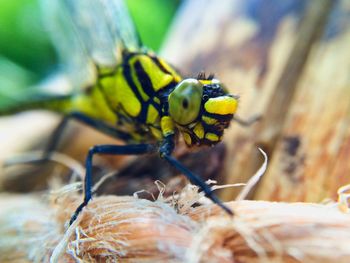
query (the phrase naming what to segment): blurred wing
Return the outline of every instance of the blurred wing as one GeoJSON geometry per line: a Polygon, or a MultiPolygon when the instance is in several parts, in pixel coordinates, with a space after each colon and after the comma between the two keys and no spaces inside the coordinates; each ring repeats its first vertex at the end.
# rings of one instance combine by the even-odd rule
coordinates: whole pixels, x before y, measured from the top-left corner
{"type": "Polygon", "coordinates": [[[87,87],[95,82],[96,74],[96,65],[102,67],[112,67],[121,62],[122,51],[125,49],[132,51],[140,49],[140,42],[136,30],[130,17],[127,9],[122,0],[42,0],[42,4],[45,22],[55,46],[59,53],[62,65],[67,73],[75,88],[87,87]]]}

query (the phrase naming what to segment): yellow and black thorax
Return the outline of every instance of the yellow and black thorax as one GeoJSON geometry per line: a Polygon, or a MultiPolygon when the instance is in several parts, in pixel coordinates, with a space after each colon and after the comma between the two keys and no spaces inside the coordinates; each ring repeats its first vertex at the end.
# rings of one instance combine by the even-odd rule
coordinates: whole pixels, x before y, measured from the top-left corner
{"type": "Polygon", "coordinates": [[[153,54],[141,52],[126,53],[123,56],[122,62],[114,68],[98,68],[98,75],[96,83],[92,86],[83,94],[77,95],[73,100],[74,102],[70,111],[74,110],[82,112],[90,117],[102,120],[113,126],[117,129],[130,134],[131,140],[140,142],[145,141],[160,140],[163,136],[161,125],[161,118],[167,111],[167,106],[168,96],[182,79],[178,73],[168,64],[162,59],[153,54]]]}
{"type": "Polygon", "coordinates": [[[122,62],[114,68],[98,68],[98,77],[96,83],[83,94],[76,96],[73,100],[73,107],[68,111],[77,110],[90,117],[104,121],[113,126],[118,130],[130,134],[131,141],[142,142],[160,141],[165,137],[172,134],[181,133],[188,146],[199,145],[212,145],[221,141],[224,130],[228,127],[237,108],[238,98],[229,94],[220,82],[212,77],[207,78],[203,75],[193,78],[182,79],[178,73],[167,62],[153,54],[142,52],[125,52],[122,62]]]}

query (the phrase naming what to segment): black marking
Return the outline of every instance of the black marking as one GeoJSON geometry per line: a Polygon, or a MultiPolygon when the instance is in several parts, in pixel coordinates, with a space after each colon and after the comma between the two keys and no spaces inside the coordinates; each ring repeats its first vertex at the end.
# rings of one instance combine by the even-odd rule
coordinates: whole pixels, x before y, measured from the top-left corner
{"type": "Polygon", "coordinates": [[[205,111],[201,114],[204,116],[208,116],[207,117],[213,118],[221,122],[230,122],[233,118],[233,114],[227,114],[223,115],[219,114],[209,113],[204,110],[205,111]]]}
{"type": "Polygon", "coordinates": [[[162,111],[161,106],[161,105],[153,100],[152,101],[151,99],[150,104],[154,106],[154,107],[157,111],[160,115],[162,111]]]}
{"type": "Polygon", "coordinates": [[[138,100],[141,104],[141,110],[137,118],[141,123],[145,123],[147,116],[148,103],[145,103],[142,98],[142,97],[137,88],[136,85],[132,79],[130,68],[129,64],[125,64],[122,71],[123,75],[127,82],[130,87],[134,93],[134,94],[138,100]]]}
{"type": "Polygon", "coordinates": [[[138,59],[134,64],[134,69],[138,80],[144,92],[151,98],[155,95],[155,91],[150,78],[146,72],[145,71],[140,61],[138,59]]]}
{"type": "Polygon", "coordinates": [[[168,84],[158,91],[157,91],[156,95],[160,100],[161,102],[166,101],[168,101],[168,97],[170,94],[175,88],[178,83],[174,80],[168,84]]]}
{"type": "MultiPolygon", "coordinates": [[[[149,96],[150,100],[146,102],[143,102],[146,104],[147,112],[148,112],[149,105],[152,105],[156,109],[160,116],[161,112],[161,105],[153,100],[154,97],[158,97],[156,93],[151,80],[149,76],[144,69],[140,61],[138,59],[134,64],[134,68],[136,75],[141,87],[145,93],[149,96]]],[[[164,87],[160,89],[161,91],[164,87]]]]}
{"type": "Polygon", "coordinates": [[[187,98],[184,98],[182,102],[182,107],[185,109],[187,109],[189,105],[189,102],[187,98]]]}
{"type": "Polygon", "coordinates": [[[219,137],[221,137],[223,134],[223,129],[221,129],[214,125],[210,125],[205,123],[206,122],[201,122],[204,130],[206,134],[207,132],[212,133],[218,136],[219,137]]]}
{"type": "MultiPolygon", "coordinates": [[[[151,100],[148,105],[150,104],[154,106],[157,111],[161,114],[162,110],[160,105],[165,103],[167,104],[169,93],[174,89],[177,84],[177,82],[173,80],[165,86],[160,88],[158,91],[155,91],[153,85],[149,76],[144,69],[140,61],[136,61],[134,64],[134,67],[136,75],[141,86],[145,93],[149,96],[151,100]],[[160,104],[156,102],[152,98],[156,97],[160,100],[160,104]]],[[[152,59],[153,62],[155,62],[159,69],[163,71],[163,72],[172,76],[172,74],[165,69],[159,61],[158,58],[151,56],[147,56],[152,59]]]]}
{"type": "MultiPolygon", "coordinates": [[[[161,104],[164,103],[164,99],[161,94],[165,94],[164,91],[170,91],[166,93],[166,103],[168,98],[169,93],[174,89],[178,82],[172,81],[168,84],[166,86],[162,87],[156,92],[149,76],[144,69],[140,61],[136,61],[134,64],[136,75],[141,86],[144,91],[151,99],[149,103],[153,105],[157,110],[160,114],[161,112],[161,106],[152,99],[156,97],[160,100],[161,104]]],[[[149,56],[149,58],[151,58],[154,62],[153,57],[149,56]]],[[[157,65],[160,69],[159,65],[157,65]]],[[[171,73],[166,73],[169,74],[171,73]]]]}
{"type": "Polygon", "coordinates": [[[203,96],[205,96],[205,95],[209,98],[213,98],[221,96],[227,95],[227,94],[224,90],[220,85],[221,84],[208,84],[203,86],[203,96]]]}
{"type": "Polygon", "coordinates": [[[158,57],[152,56],[150,56],[150,57],[155,64],[159,67],[161,71],[167,74],[172,75],[164,66],[160,61],[158,57]]]}
{"type": "Polygon", "coordinates": [[[163,115],[169,115],[168,111],[169,107],[168,102],[169,95],[174,89],[178,83],[178,82],[174,81],[171,82],[162,89],[160,90],[156,93],[156,97],[159,99],[161,104],[160,107],[162,111],[163,115]]]}

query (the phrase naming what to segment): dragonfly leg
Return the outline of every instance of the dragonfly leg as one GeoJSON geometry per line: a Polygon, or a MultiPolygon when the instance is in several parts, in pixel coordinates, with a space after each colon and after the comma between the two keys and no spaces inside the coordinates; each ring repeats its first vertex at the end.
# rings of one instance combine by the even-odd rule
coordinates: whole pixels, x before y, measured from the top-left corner
{"type": "Polygon", "coordinates": [[[73,112],[66,116],[72,119],[74,119],[95,129],[114,138],[117,138],[126,141],[130,140],[131,138],[130,134],[125,132],[120,131],[109,125],[97,119],[92,118],[82,113],[78,112],[73,112]]]}
{"type": "Polygon", "coordinates": [[[96,154],[120,155],[137,155],[149,153],[156,152],[157,148],[156,146],[149,144],[136,144],[134,145],[98,145],[94,146],[90,149],[86,158],[86,173],[84,181],[84,199],[75,212],[71,218],[69,224],[71,225],[76,219],[79,214],[92,198],[92,168],[93,156],[96,154]]]}
{"type": "Polygon", "coordinates": [[[70,118],[69,114],[68,116],[64,116],[59,123],[56,128],[55,128],[48,141],[48,143],[44,151],[42,161],[46,161],[50,159],[51,152],[55,150],[60,140],[64,130],[66,127],[70,118]]]}
{"type": "Polygon", "coordinates": [[[58,144],[69,121],[73,119],[78,121],[97,130],[114,138],[117,138],[122,140],[126,140],[130,139],[130,135],[126,133],[119,131],[105,123],[96,119],[94,119],[83,114],[78,112],[73,112],[65,115],[54,130],[48,141],[48,145],[47,145],[41,158],[39,159],[22,160],[12,163],[7,164],[9,165],[21,163],[19,164],[39,164],[43,162],[49,161],[52,153],[56,148],[58,144]]]}
{"type": "Polygon", "coordinates": [[[235,215],[234,214],[232,210],[224,204],[223,203],[212,191],[208,185],[204,182],[202,178],[201,178],[197,175],[193,173],[187,168],[183,166],[180,162],[173,157],[169,155],[163,155],[163,158],[170,164],[182,173],[189,179],[192,184],[196,185],[204,192],[206,197],[207,197],[220,207],[231,216],[235,215]]]}
{"type": "Polygon", "coordinates": [[[103,133],[122,140],[126,140],[130,139],[130,135],[126,133],[117,130],[101,121],[92,118],[82,113],[77,112],[73,112],[63,117],[63,118],[59,124],[55,129],[49,140],[48,146],[46,148],[44,154],[44,160],[48,160],[50,156],[50,153],[56,149],[58,143],[69,120],[74,119],[103,133]]]}
{"type": "Polygon", "coordinates": [[[233,211],[225,205],[223,203],[212,191],[208,185],[197,175],[193,173],[187,168],[181,164],[178,160],[171,156],[175,145],[174,142],[174,135],[166,136],[159,149],[160,154],[161,158],[164,158],[168,163],[174,167],[188,178],[192,184],[196,185],[204,192],[206,196],[219,206],[226,212],[231,216],[233,216],[233,211]]]}

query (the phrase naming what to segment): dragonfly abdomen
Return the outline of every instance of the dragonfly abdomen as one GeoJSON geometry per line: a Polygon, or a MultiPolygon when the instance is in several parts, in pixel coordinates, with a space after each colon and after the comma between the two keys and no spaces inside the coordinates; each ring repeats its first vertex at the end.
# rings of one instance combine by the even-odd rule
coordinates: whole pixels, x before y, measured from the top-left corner
{"type": "Polygon", "coordinates": [[[43,96],[26,99],[22,101],[17,101],[13,106],[9,106],[2,109],[0,107],[0,116],[10,115],[25,111],[34,110],[47,110],[65,114],[71,112],[73,107],[72,100],[72,96],[68,95],[66,96],[43,96]]]}

